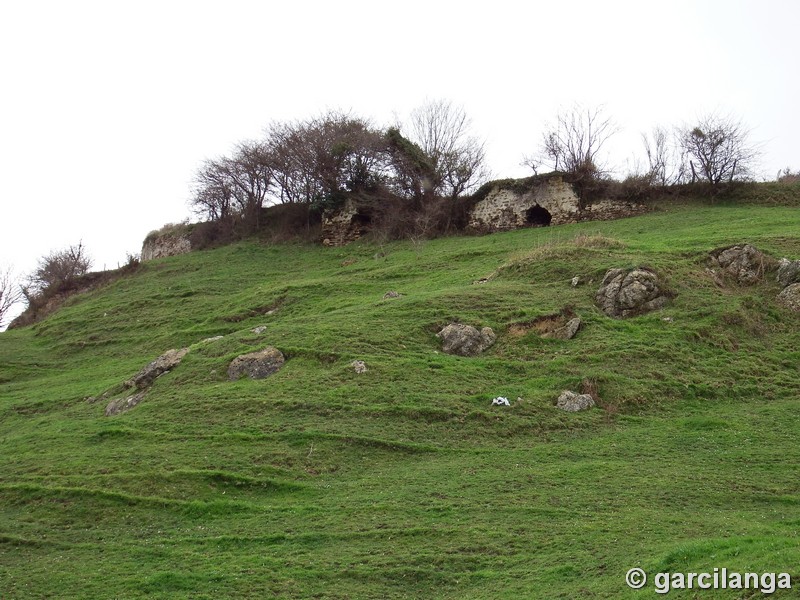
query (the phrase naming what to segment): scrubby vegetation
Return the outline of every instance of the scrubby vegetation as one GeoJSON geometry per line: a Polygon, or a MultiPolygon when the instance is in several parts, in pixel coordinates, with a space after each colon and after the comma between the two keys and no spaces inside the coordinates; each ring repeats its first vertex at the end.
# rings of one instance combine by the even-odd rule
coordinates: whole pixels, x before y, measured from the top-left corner
{"type": "MultiPolygon", "coordinates": [[[[787,571],[800,583],[798,429],[800,317],[776,304],[772,278],[748,287],[718,286],[705,270],[709,250],[746,240],[775,257],[800,257],[798,208],[737,203],[685,204],[675,198],[656,213],[618,221],[521,230],[489,236],[377,243],[366,239],[342,248],[251,240],[215,249],[144,263],[131,275],[75,297],[41,323],[0,335],[0,597],[249,598],[615,598],[640,597],[623,583],[627,570],[638,565],[649,572],[698,570],[787,571]],[[607,268],[638,266],[656,269],[675,296],[665,310],[626,320],[607,319],[593,305],[593,295],[607,268]],[[192,347],[177,369],[158,378],[144,401],[126,414],[106,418],[96,395],[122,382],[166,349],[192,347]],[[452,320],[495,329],[499,340],[479,358],[442,355],[434,333],[452,320]],[[226,367],[235,356],[269,345],[277,346],[288,359],[280,372],[264,380],[227,381],[226,367]],[[580,313],[584,326],[572,341],[547,340],[519,327],[545,315],[580,313]],[[551,405],[563,388],[592,394],[599,407],[584,413],[564,414],[551,405]],[[511,399],[511,407],[489,405],[497,395],[511,399]],[[354,373],[353,360],[364,360],[367,372],[354,373]],[[401,291],[402,297],[382,299],[387,290],[401,291]]],[[[754,597],[705,590],[703,598],[754,597]]]]}
{"type": "Polygon", "coordinates": [[[413,220],[419,215],[442,214],[442,225],[435,227],[437,233],[448,228],[446,211],[437,208],[445,202],[454,202],[472,191],[488,177],[483,146],[470,132],[470,121],[463,109],[445,101],[431,101],[412,112],[407,133],[401,133],[400,126],[377,127],[368,120],[348,113],[330,111],[319,116],[292,122],[273,122],[266,129],[262,139],[239,143],[231,155],[205,161],[195,173],[193,194],[190,203],[195,212],[229,235],[248,235],[262,228],[263,206],[281,204],[305,204],[310,214],[338,208],[350,197],[374,206],[376,213],[392,214],[393,222],[384,219],[386,232],[396,229],[397,220],[413,220]]]}
{"type": "Polygon", "coordinates": [[[139,256],[129,254],[125,265],[116,269],[94,272],[89,271],[92,261],[82,242],[58,251],[54,251],[39,260],[39,265],[23,284],[18,284],[20,292],[20,301],[24,301],[26,309],[9,324],[9,328],[23,327],[39,321],[56,311],[73,295],[90,291],[119,278],[134,273],[139,265],[139,256]]]}

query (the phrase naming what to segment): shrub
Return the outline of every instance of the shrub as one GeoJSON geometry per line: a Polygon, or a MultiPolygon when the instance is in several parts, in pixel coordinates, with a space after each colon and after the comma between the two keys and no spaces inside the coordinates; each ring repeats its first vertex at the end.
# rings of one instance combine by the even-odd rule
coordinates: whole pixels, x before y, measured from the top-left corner
{"type": "Polygon", "coordinates": [[[91,261],[81,241],[77,244],[59,251],[55,251],[41,258],[35,271],[29,276],[26,284],[22,289],[26,299],[31,303],[34,298],[46,297],[71,288],[77,279],[87,274],[92,265],[91,261]]]}
{"type": "Polygon", "coordinates": [[[800,183],[800,170],[793,172],[787,167],[778,173],[777,182],[784,184],[795,184],[800,183]]]}

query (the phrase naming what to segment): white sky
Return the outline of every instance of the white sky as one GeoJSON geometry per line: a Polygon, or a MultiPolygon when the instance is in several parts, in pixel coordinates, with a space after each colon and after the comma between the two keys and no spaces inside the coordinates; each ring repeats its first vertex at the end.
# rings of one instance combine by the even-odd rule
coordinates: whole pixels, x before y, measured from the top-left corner
{"type": "Polygon", "coordinates": [[[342,108],[387,125],[428,99],[445,98],[463,106],[473,120],[475,133],[486,139],[490,167],[496,177],[525,176],[521,155],[535,152],[548,119],[575,102],[604,107],[623,129],[609,147],[622,175],[631,156],[641,151],[640,133],[655,125],[676,126],[712,110],[740,117],[752,130],[753,141],[763,142],[762,177],[772,179],[780,167],[800,168],[800,79],[798,75],[800,4],[797,0],[649,1],[448,2],[266,1],[1,1],[0,11],[0,267],[11,265],[19,272],[31,271],[40,256],[83,239],[98,269],[125,262],[126,252],[137,253],[148,231],[188,217],[188,181],[202,159],[228,153],[235,142],[258,136],[270,120],[304,118],[329,108],[342,108]]]}

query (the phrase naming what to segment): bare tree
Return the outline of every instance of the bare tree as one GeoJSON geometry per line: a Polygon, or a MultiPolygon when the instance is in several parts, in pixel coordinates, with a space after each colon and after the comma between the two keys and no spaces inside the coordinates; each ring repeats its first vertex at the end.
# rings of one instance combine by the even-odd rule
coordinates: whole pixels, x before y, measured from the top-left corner
{"type": "Polygon", "coordinates": [[[642,139],[648,164],[648,169],[645,177],[649,185],[665,186],[682,182],[685,177],[685,162],[673,143],[668,130],[657,125],[651,132],[642,134],[642,139]]]}
{"type": "Polygon", "coordinates": [[[369,121],[343,113],[333,112],[324,115],[311,121],[309,129],[312,143],[317,155],[316,167],[318,176],[322,183],[324,193],[329,196],[340,192],[362,192],[374,190],[384,178],[386,166],[385,141],[383,135],[373,127],[369,121]]]}
{"type": "Polygon", "coordinates": [[[22,293],[29,304],[49,293],[61,291],[73,285],[76,279],[88,273],[92,263],[84,245],[80,242],[60,251],[55,251],[40,259],[37,267],[29,277],[25,285],[21,286],[22,293]]]}
{"type": "Polygon", "coordinates": [[[570,110],[559,112],[555,121],[544,133],[539,158],[527,159],[527,163],[536,170],[537,165],[548,164],[554,170],[568,173],[587,179],[592,179],[602,175],[606,168],[605,163],[600,161],[600,153],[607,140],[617,132],[618,128],[612,119],[604,115],[602,108],[587,108],[577,104],[570,110]]]}
{"type": "Polygon", "coordinates": [[[259,142],[243,142],[238,145],[232,158],[226,159],[224,165],[230,186],[233,203],[244,220],[250,227],[257,228],[259,224],[260,213],[270,188],[272,173],[266,146],[259,142]]]}
{"type": "Polygon", "coordinates": [[[227,166],[227,158],[205,160],[195,173],[192,183],[192,195],[190,203],[197,214],[201,215],[212,221],[219,221],[227,219],[232,214],[233,194],[233,184],[230,178],[227,166]]]}
{"type": "Polygon", "coordinates": [[[4,270],[0,269],[0,330],[7,324],[11,308],[23,299],[22,292],[10,267],[4,270]]]}
{"type": "Polygon", "coordinates": [[[196,212],[213,221],[223,221],[236,214],[249,226],[257,228],[261,209],[264,203],[271,185],[272,172],[265,145],[259,142],[243,142],[237,145],[233,156],[206,160],[196,172],[192,182],[193,191],[190,203],[196,212]]]}
{"type": "Polygon", "coordinates": [[[490,176],[485,163],[485,152],[484,143],[470,133],[471,121],[462,107],[455,106],[449,101],[437,100],[428,102],[412,111],[410,121],[410,140],[420,147],[433,167],[434,180],[421,182],[423,188],[428,188],[436,195],[449,197],[454,199],[475,189],[490,176]]]}
{"type": "Polygon", "coordinates": [[[322,204],[339,201],[346,193],[374,191],[388,178],[388,159],[386,141],[382,133],[375,129],[369,121],[349,114],[336,111],[330,111],[314,118],[292,123],[274,123],[268,128],[266,144],[274,183],[273,194],[277,202],[300,202],[322,204]]]}
{"type": "Polygon", "coordinates": [[[687,126],[680,129],[677,134],[679,146],[687,155],[692,181],[703,180],[715,186],[722,183],[745,179],[750,175],[760,152],[749,140],[749,133],[740,120],[715,114],[710,114],[700,118],[695,127],[687,126]]]}
{"type": "Polygon", "coordinates": [[[306,139],[306,124],[299,122],[273,122],[266,130],[266,143],[272,169],[274,188],[271,196],[276,203],[309,203],[323,194],[321,184],[315,174],[315,158],[313,149],[306,139]]]}

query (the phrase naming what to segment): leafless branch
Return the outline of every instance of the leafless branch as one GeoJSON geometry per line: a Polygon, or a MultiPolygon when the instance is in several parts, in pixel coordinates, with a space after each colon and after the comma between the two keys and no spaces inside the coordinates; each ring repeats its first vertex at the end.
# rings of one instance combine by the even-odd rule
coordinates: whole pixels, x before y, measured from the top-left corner
{"type": "MultiPolygon", "coordinates": [[[[549,164],[555,170],[591,178],[601,175],[606,169],[605,163],[600,160],[600,153],[609,138],[617,132],[618,128],[612,119],[604,115],[601,108],[586,108],[576,104],[571,110],[559,113],[554,124],[545,131],[542,141],[540,155],[535,164],[549,164]]],[[[530,158],[527,164],[531,164],[530,158]]]]}
{"type": "Polygon", "coordinates": [[[455,198],[474,189],[490,176],[485,163],[485,150],[484,143],[470,133],[471,121],[462,107],[455,106],[449,100],[430,101],[411,112],[410,127],[410,139],[419,146],[432,165],[434,173],[434,181],[429,183],[434,195],[455,198]]]}
{"type": "Polygon", "coordinates": [[[12,307],[23,300],[21,289],[10,267],[4,270],[0,269],[0,329],[2,329],[7,323],[12,307]]]}

